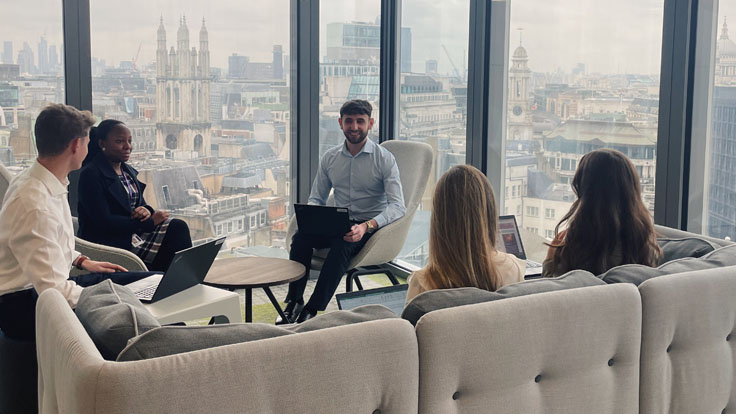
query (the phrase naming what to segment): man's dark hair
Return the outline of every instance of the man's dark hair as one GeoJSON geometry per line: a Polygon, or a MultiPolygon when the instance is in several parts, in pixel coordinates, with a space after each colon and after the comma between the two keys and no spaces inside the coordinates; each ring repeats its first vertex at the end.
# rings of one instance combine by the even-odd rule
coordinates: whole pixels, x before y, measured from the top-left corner
{"type": "Polygon", "coordinates": [[[89,129],[96,122],[91,112],[87,111],[81,111],[71,106],[63,104],[51,104],[44,108],[37,117],[34,130],[36,139],[36,144],[39,156],[55,156],[64,152],[69,145],[74,139],[87,136],[89,129]]]}
{"type": "Polygon", "coordinates": [[[372,110],[372,106],[368,101],[356,99],[345,102],[342,106],[340,110],[340,115],[341,119],[344,115],[366,115],[371,118],[372,110]]]}

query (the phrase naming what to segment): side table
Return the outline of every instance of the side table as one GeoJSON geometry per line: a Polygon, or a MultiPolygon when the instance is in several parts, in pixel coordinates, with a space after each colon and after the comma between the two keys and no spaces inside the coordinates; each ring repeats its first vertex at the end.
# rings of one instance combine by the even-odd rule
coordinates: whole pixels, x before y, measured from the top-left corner
{"type": "Polygon", "coordinates": [[[300,263],[286,259],[265,257],[234,257],[215,261],[208,273],[203,283],[210,286],[231,290],[238,289],[245,289],[245,322],[252,322],[252,288],[262,288],[281,317],[286,319],[281,307],[269,287],[288,283],[298,280],[305,275],[305,267],[300,263]]]}

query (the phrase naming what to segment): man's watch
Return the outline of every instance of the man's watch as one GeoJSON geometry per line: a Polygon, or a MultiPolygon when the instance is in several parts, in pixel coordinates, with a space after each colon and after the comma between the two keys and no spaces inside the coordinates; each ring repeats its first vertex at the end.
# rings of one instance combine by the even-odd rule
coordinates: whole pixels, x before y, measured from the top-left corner
{"type": "Polygon", "coordinates": [[[376,226],[374,225],[373,224],[371,220],[369,220],[365,222],[365,223],[367,227],[367,233],[371,233],[375,231],[376,230],[376,226]]]}

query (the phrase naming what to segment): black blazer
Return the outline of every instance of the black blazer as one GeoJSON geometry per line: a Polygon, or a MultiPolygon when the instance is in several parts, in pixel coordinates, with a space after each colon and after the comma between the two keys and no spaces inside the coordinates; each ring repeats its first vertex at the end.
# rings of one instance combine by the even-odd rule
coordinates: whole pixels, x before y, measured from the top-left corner
{"type": "MultiPolygon", "coordinates": [[[[134,233],[140,234],[153,231],[155,226],[152,218],[142,221],[131,218],[132,212],[127,193],[114,170],[102,152],[82,168],[79,178],[78,189],[78,218],[79,224],[78,237],[96,243],[128,250],[132,249],[131,238],[134,233]]],[[[147,205],[143,197],[143,192],[146,186],[137,179],[138,172],[130,166],[124,163],[120,167],[131,176],[138,188],[140,195],[138,206],[145,206],[153,215],[154,209],[147,205]]]]}

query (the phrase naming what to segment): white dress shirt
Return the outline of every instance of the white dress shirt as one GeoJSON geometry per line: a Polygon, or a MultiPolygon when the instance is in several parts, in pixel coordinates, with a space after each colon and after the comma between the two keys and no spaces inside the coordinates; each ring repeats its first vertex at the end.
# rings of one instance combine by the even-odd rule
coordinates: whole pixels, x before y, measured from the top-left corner
{"type": "Polygon", "coordinates": [[[321,158],[318,171],[308,200],[308,204],[326,205],[330,190],[334,188],[335,206],[348,208],[351,221],[364,221],[375,219],[378,227],[382,227],[402,217],[406,211],[398,167],[392,153],[368,139],[359,153],[354,156],[349,152],[344,142],[328,150],[321,158]]]}
{"type": "Polygon", "coordinates": [[[39,294],[48,288],[54,288],[61,292],[72,307],[76,306],[82,288],[68,278],[72,263],[80,254],[74,250],[75,243],[72,219],[67,199],[67,192],[68,181],[62,182],[47,169],[36,161],[31,168],[24,171],[12,180],[4,198],[0,212],[0,295],[34,287],[39,294]]]}

